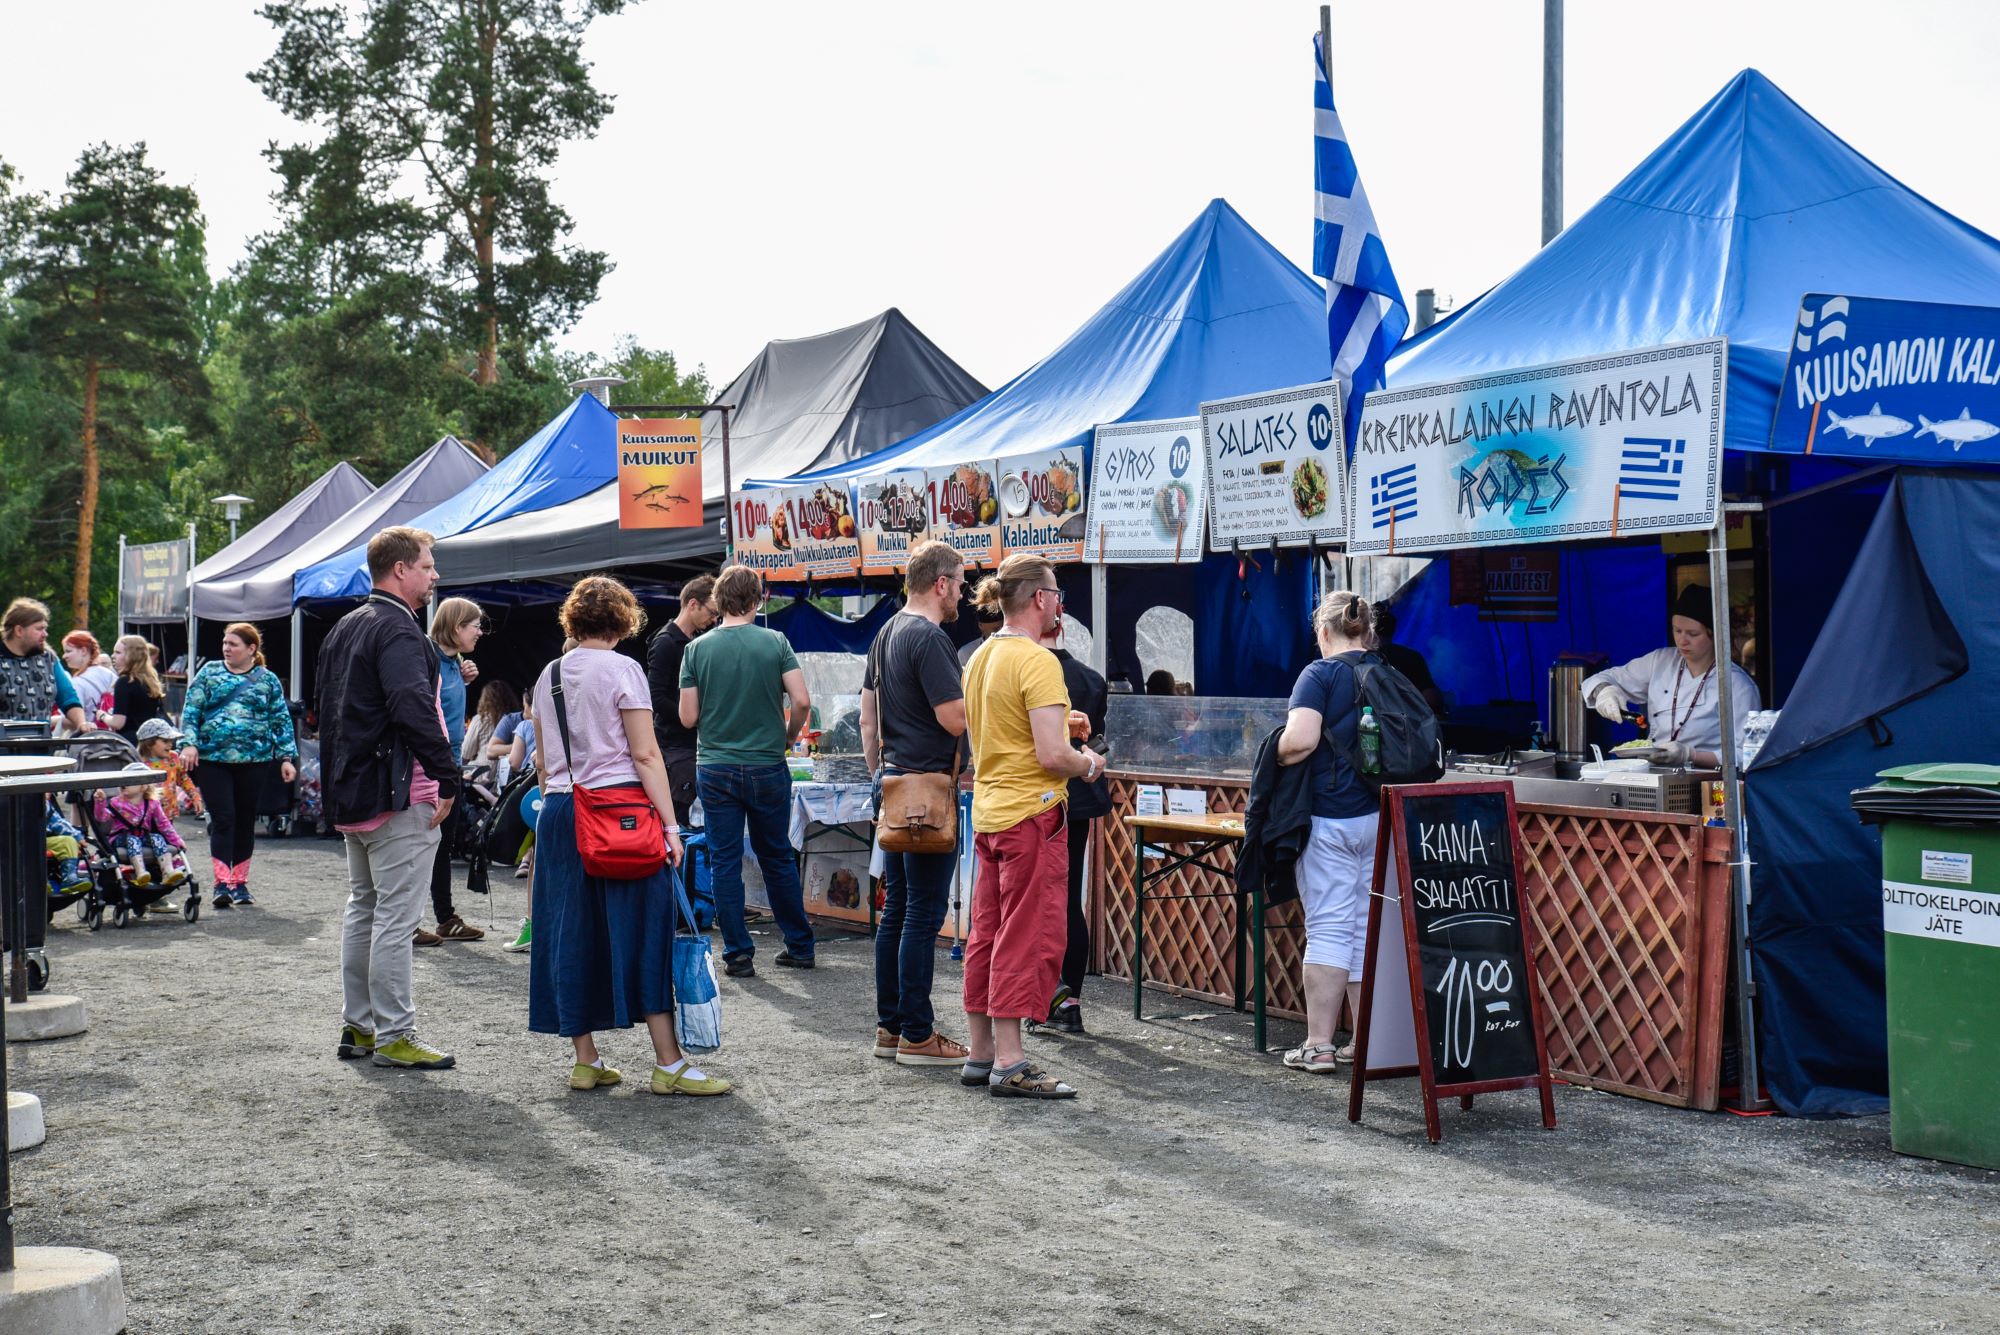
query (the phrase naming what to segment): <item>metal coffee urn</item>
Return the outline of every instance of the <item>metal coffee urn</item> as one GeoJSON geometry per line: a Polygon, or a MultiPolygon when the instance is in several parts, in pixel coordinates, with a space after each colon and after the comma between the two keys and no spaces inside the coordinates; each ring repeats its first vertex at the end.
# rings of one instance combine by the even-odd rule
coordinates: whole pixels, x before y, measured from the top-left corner
{"type": "Polygon", "coordinates": [[[1578,779],[1583,764],[1588,758],[1587,726],[1590,713],[1582,699],[1581,686],[1588,673],[1588,662],[1583,658],[1565,655],[1553,662],[1548,675],[1548,713],[1551,729],[1551,744],[1555,754],[1555,775],[1562,779],[1578,779]]]}

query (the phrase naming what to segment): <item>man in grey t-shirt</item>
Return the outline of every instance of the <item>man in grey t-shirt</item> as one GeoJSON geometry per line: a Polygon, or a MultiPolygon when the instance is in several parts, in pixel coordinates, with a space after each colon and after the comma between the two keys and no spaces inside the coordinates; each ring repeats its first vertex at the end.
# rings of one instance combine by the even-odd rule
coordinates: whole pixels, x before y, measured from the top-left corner
{"type": "MultiPolygon", "coordinates": [[[[861,730],[864,759],[877,774],[953,772],[962,756],[966,716],[959,671],[944,624],[956,618],[964,583],[963,560],[954,548],[933,539],[912,550],[906,576],[906,607],[883,626],[869,652],[861,695],[861,730]]],[[[947,909],[956,853],[885,853],[883,877],[884,906],[876,929],[877,1026],[873,1054],[907,1066],[954,1066],[967,1060],[967,1048],[936,1030],[931,995],[938,935],[947,909]]]]}

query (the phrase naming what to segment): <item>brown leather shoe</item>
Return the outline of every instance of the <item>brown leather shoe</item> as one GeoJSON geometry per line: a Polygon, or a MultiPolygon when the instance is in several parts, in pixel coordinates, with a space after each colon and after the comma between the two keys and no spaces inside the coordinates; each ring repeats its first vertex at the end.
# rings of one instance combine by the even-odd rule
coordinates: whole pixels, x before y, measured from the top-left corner
{"type": "Polygon", "coordinates": [[[484,931],[467,923],[459,915],[455,914],[439,924],[437,935],[443,939],[468,942],[482,940],[485,935],[484,931]]]}
{"type": "Polygon", "coordinates": [[[419,927],[414,930],[413,945],[418,946],[441,946],[443,942],[443,937],[419,927]]]}
{"type": "Polygon", "coordinates": [[[911,1044],[907,1039],[899,1040],[895,1060],[899,1065],[923,1067],[942,1066],[962,1066],[970,1052],[965,1046],[936,1031],[920,1044],[911,1044]]]}

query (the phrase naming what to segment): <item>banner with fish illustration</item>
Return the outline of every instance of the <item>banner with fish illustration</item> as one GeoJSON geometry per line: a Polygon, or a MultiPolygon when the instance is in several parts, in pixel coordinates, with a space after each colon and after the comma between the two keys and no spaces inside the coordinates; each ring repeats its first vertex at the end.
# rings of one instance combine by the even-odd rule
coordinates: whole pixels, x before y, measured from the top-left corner
{"type": "Polygon", "coordinates": [[[958,550],[968,567],[994,568],[1002,558],[1000,514],[995,465],[988,460],[926,470],[926,495],[929,511],[929,535],[947,542],[958,550]]]}
{"type": "Polygon", "coordinates": [[[1371,393],[1363,401],[1354,455],[1348,552],[1383,554],[1709,529],[1718,515],[1726,378],[1726,341],[1719,338],[1371,393]]]}
{"type": "Polygon", "coordinates": [[[1040,451],[999,459],[996,468],[1004,553],[1030,552],[1058,563],[1074,563],[1083,560],[1087,516],[1084,504],[1085,480],[1081,449],[1040,451]]]}
{"type": "Polygon", "coordinates": [[[1208,475],[1210,550],[1229,551],[1237,543],[1247,547],[1280,546],[1337,545],[1347,537],[1345,450],[1341,439],[1342,399],[1338,382],[1329,381],[1200,404],[1202,432],[1208,475]]]}
{"type": "Polygon", "coordinates": [[[1810,293],[1803,298],[1774,417],[1770,447],[1773,451],[1930,462],[2000,459],[2000,309],[1810,293]]]}
{"type": "Polygon", "coordinates": [[[622,419],[617,422],[617,472],[619,491],[619,527],[623,529],[698,527],[702,521],[701,428],[699,418],[670,419],[622,419]]]}
{"type": "Polygon", "coordinates": [[[868,574],[897,574],[906,569],[910,550],[929,535],[929,508],[926,476],[922,470],[912,468],[854,482],[854,517],[864,572],[868,574]]]}
{"type": "Polygon", "coordinates": [[[1205,474],[1200,447],[1200,418],[1189,418],[1118,423],[1095,428],[1084,556],[1089,563],[1147,563],[1197,562],[1202,556],[1202,529],[1205,511],[1205,474]]]}

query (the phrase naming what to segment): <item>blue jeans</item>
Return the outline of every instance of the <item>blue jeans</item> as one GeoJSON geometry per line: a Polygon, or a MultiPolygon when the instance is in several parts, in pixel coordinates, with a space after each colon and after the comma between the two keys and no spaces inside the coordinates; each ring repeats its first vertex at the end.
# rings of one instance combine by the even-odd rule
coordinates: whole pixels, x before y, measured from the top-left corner
{"type": "Polygon", "coordinates": [[[723,931],[725,960],[753,957],[755,947],[744,921],[744,895],[741,867],[746,827],[765,882],[771,910],[791,956],[810,961],[815,953],[814,936],[805,914],[797,861],[788,836],[792,783],[789,767],[781,762],[770,766],[704,765],[698,767],[697,782],[704,813],[717,913],[723,931]]]}
{"type": "Polygon", "coordinates": [[[879,1027],[917,1045],[934,1032],[934,1012],[931,997],[938,934],[948,910],[951,884],[957,860],[956,853],[920,854],[886,852],[883,876],[884,905],[875,929],[875,971],[879,1027]]]}

